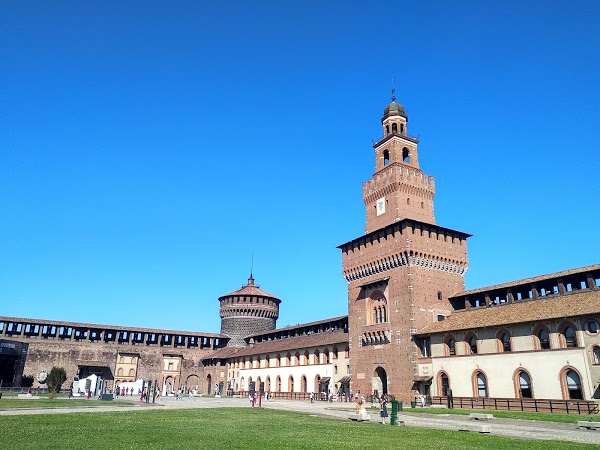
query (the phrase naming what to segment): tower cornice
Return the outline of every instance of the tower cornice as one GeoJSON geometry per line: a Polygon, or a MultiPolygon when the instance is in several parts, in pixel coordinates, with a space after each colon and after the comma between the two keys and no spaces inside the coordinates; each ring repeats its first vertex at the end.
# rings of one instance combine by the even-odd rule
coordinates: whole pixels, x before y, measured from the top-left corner
{"type": "Polygon", "coordinates": [[[405,134],[395,133],[391,133],[386,136],[373,144],[373,148],[376,148],[395,138],[398,138],[402,140],[405,140],[412,143],[417,144],[419,143],[419,139],[414,137],[409,136],[405,134]]]}

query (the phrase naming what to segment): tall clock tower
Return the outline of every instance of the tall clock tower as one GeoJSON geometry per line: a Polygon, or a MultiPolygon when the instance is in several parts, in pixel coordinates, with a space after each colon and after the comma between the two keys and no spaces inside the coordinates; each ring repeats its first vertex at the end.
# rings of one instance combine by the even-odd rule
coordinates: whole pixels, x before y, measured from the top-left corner
{"type": "Polygon", "coordinates": [[[365,395],[388,393],[408,402],[417,393],[427,393],[429,376],[417,373],[416,360],[421,351],[411,338],[417,330],[434,321],[440,320],[451,311],[448,296],[464,290],[464,276],[468,268],[466,233],[438,226],[435,221],[433,202],[435,191],[434,178],[423,173],[419,165],[418,140],[408,134],[408,115],[392,94],[392,102],[385,107],[381,121],[383,136],[374,146],[375,170],[371,178],[363,184],[363,199],[366,209],[366,223],[364,235],[339,246],[342,251],[342,273],[348,284],[349,331],[352,390],[365,395]]]}

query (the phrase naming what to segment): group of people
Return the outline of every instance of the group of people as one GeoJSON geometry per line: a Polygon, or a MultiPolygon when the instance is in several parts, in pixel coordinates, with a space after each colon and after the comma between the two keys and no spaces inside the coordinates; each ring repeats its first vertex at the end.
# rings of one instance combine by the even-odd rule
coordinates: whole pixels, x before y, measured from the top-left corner
{"type": "MultiPolygon", "coordinates": [[[[381,423],[384,424],[386,423],[386,419],[389,415],[387,410],[387,406],[389,399],[387,394],[383,394],[378,398],[374,392],[373,399],[377,398],[380,406],[380,413],[381,423]]],[[[356,398],[356,404],[355,413],[360,415],[361,410],[364,408],[365,398],[364,396],[360,394],[360,391],[357,391],[356,398]]]]}
{"type": "MultiPolygon", "coordinates": [[[[128,388],[122,387],[118,387],[118,385],[115,389],[115,393],[116,397],[123,396],[133,396],[134,392],[134,388],[132,386],[131,388],[127,387],[128,388]]],[[[141,394],[141,390],[138,390],[138,394],[141,394]]]]}

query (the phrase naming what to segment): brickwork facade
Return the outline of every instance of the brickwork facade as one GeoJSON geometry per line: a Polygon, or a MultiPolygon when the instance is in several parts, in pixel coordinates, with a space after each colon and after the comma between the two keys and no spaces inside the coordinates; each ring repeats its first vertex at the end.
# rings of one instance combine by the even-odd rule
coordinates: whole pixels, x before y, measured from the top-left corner
{"type": "Polygon", "coordinates": [[[189,333],[178,331],[122,327],[109,327],[91,324],[0,317],[0,340],[27,344],[27,353],[25,357],[23,370],[15,374],[12,380],[4,380],[4,385],[20,386],[21,374],[34,375],[34,387],[44,386],[37,379],[37,374],[50,371],[53,366],[63,367],[67,371],[68,385],[75,375],[84,376],[95,374],[107,380],[109,389],[122,381],[133,381],[139,379],[157,381],[160,387],[169,382],[174,390],[182,386],[198,385],[198,389],[203,389],[204,369],[203,358],[226,344],[226,337],[216,334],[189,333]],[[169,367],[169,361],[181,361],[177,368],[169,367]]]}
{"type": "Polygon", "coordinates": [[[433,178],[426,175],[419,169],[417,140],[406,135],[407,117],[402,106],[393,101],[384,111],[383,124],[384,138],[374,145],[376,171],[372,178],[363,185],[363,198],[366,209],[366,235],[342,245],[342,270],[348,286],[349,339],[351,372],[353,376],[352,388],[366,394],[386,392],[405,400],[411,399],[415,393],[414,378],[418,375],[417,350],[412,338],[418,329],[451,312],[448,296],[464,290],[464,275],[468,267],[466,240],[470,235],[461,232],[436,226],[433,211],[433,197],[435,193],[433,178]]]}

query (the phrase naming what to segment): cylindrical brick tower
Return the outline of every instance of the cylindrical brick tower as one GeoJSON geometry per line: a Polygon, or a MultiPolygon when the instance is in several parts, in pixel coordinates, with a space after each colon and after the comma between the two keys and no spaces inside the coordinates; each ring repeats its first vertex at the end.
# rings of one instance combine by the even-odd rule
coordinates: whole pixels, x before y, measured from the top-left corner
{"type": "Polygon", "coordinates": [[[221,333],[231,337],[227,347],[242,347],[246,346],[244,338],[250,335],[275,329],[279,313],[279,306],[281,300],[263,291],[255,283],[251,273],[247,285],[236,291],[230,293],[219,298],[221,323],[221,333]]]}

